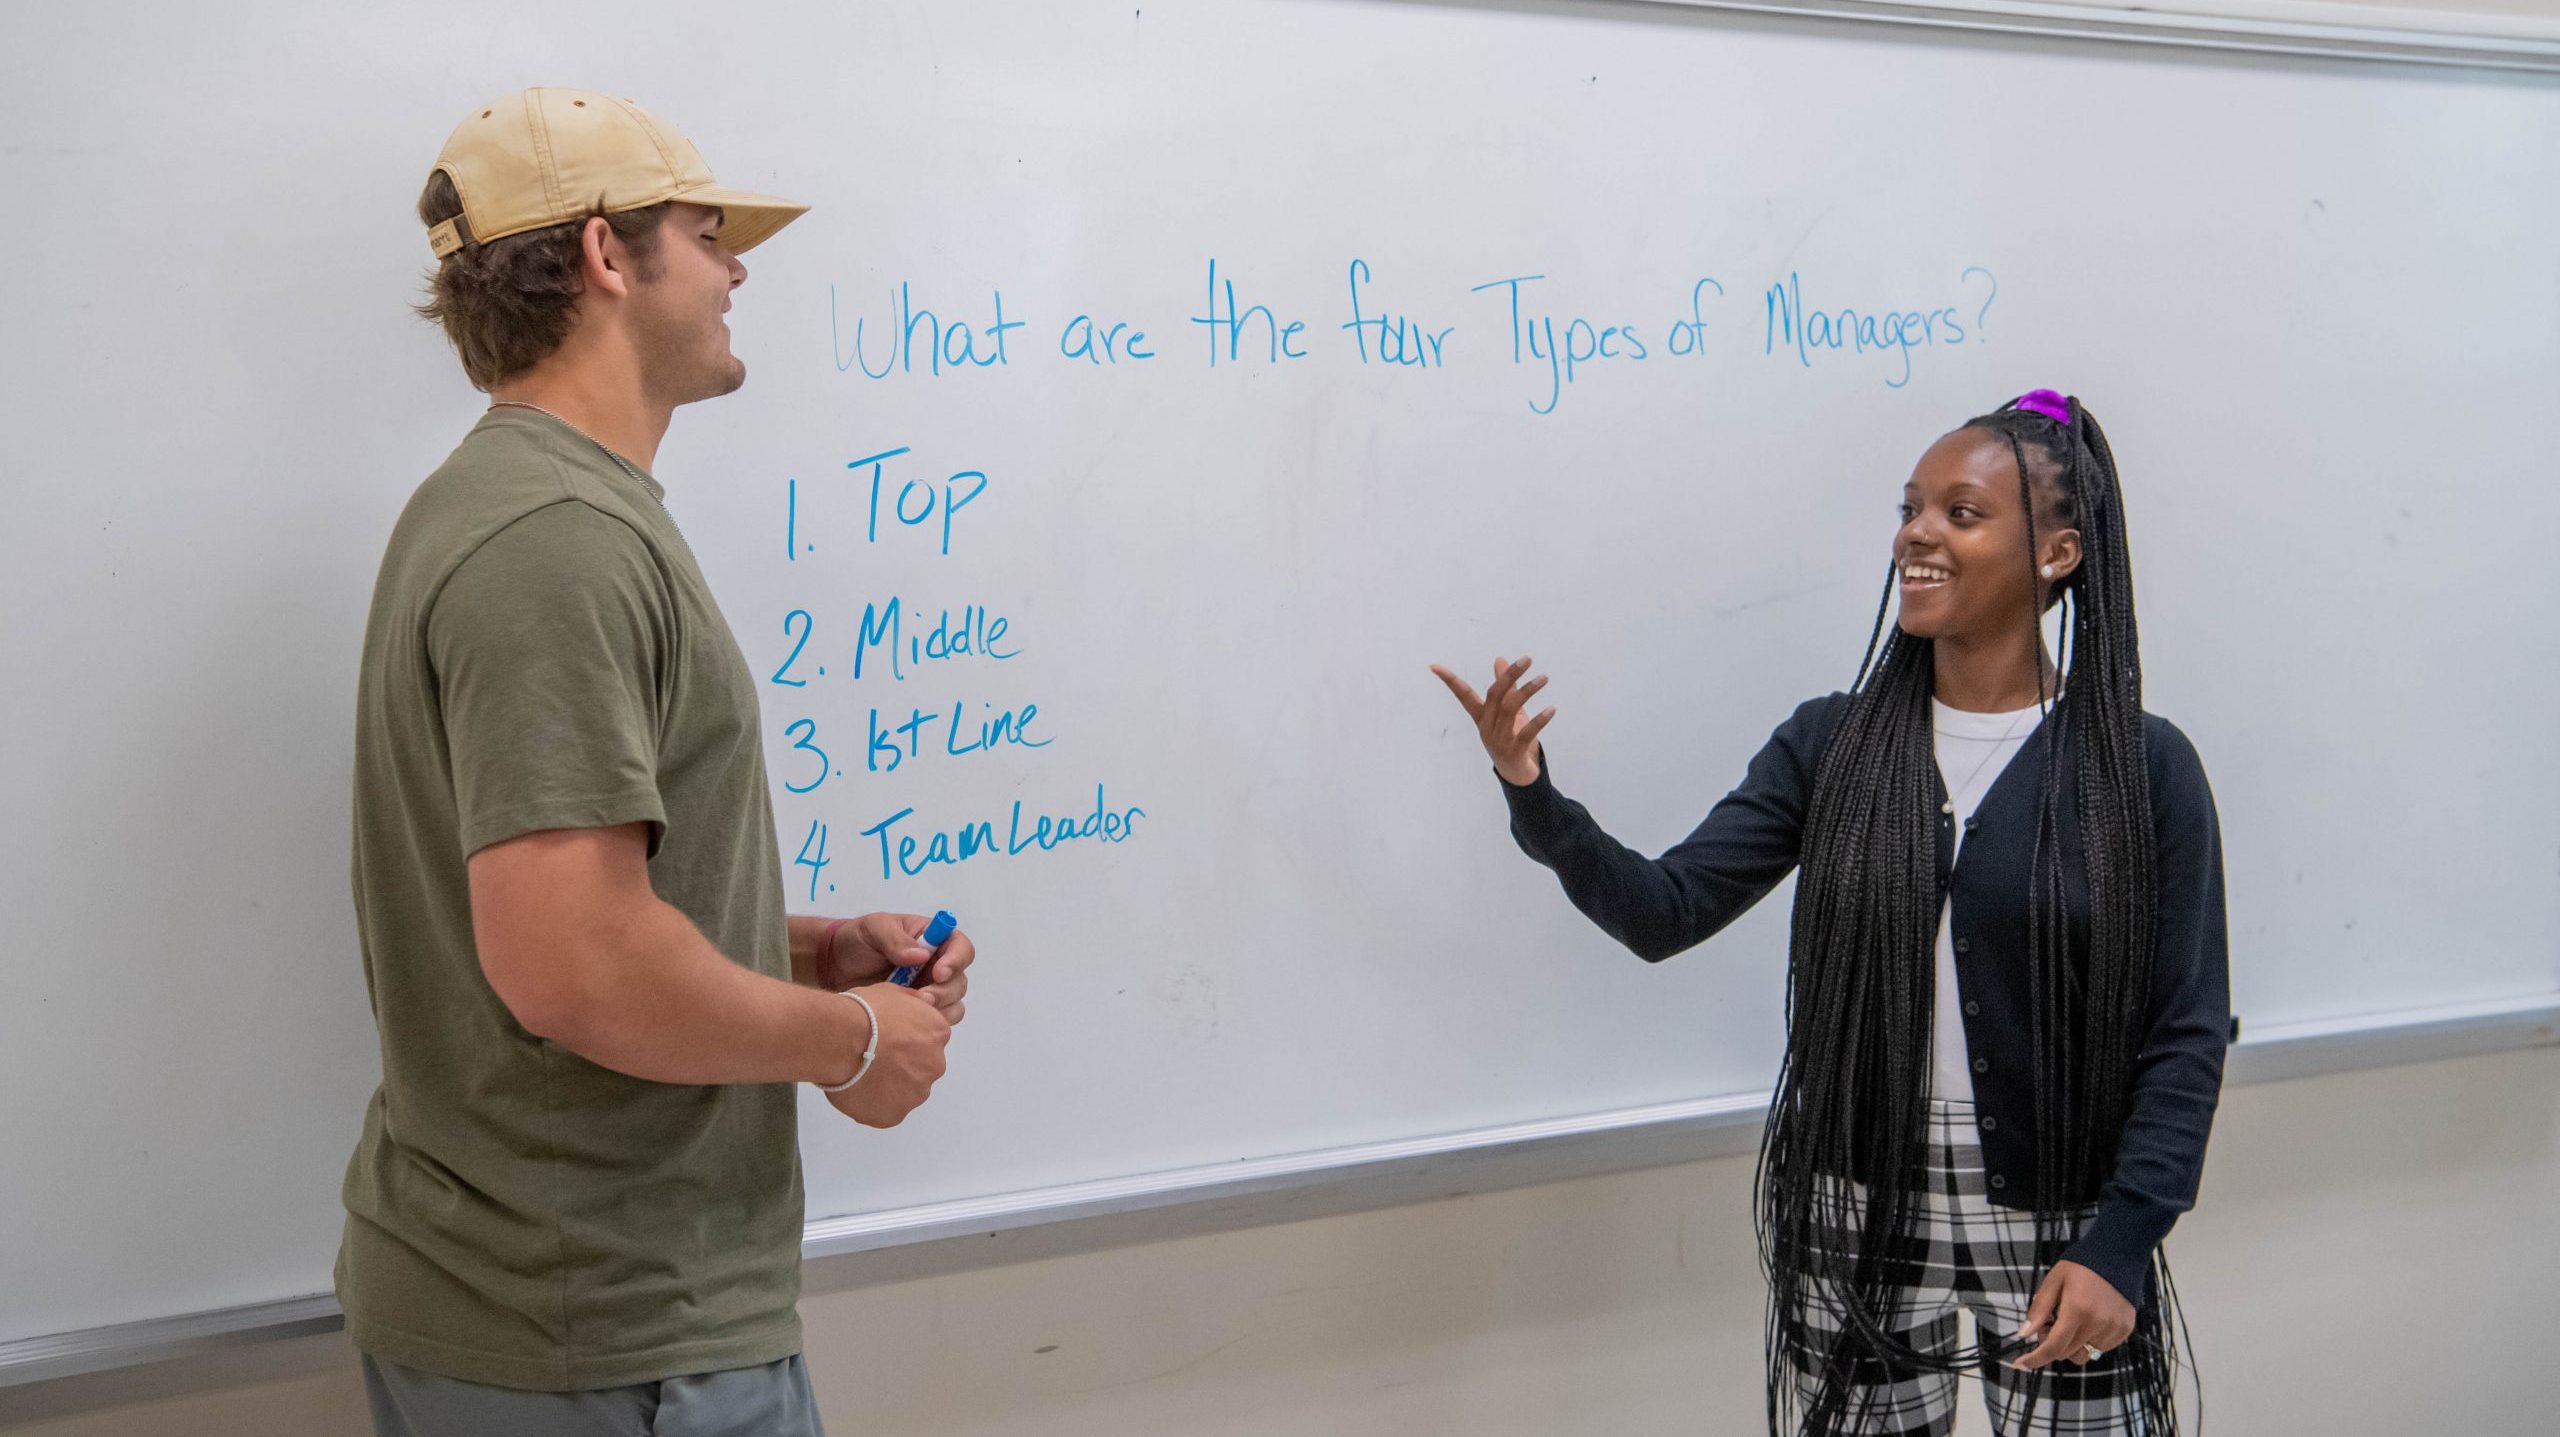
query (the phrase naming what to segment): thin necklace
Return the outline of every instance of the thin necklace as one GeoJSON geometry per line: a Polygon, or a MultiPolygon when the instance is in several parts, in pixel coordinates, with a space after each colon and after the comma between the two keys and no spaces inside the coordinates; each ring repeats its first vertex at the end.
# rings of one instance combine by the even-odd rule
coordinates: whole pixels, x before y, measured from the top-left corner
{"type": "Polygon", "coordinates": [[[1994,757],[1998,755],[2003,745],[2016,735],[2030,713],[2042,713],[2042,704],[2035,710],[2022,711],[2014,717],[2008,729],[1987,745],[1987,751],[1961,784],[1949,790],[1948,796],[1942,802],[1942,813],[1950,814],[1954,813],[1954,798],[1956,793],[1968,790],[1994,757]]]}
{"type": "Polygon", "coordinates": [[[490,407],[520,407],[542,414],[554,420],[594,445],[636,482],[655,500],[681,540],[683,535],[664,499],[643,475],[621,455],[574,423],[546,408],[526,401],[508,401],[492,400],[490,407]]]}

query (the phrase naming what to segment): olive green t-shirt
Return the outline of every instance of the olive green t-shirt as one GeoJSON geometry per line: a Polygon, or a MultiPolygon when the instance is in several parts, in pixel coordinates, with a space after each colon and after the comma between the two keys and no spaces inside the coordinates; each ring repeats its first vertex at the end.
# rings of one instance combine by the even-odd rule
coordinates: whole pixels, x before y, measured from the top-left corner
{"type": "Polygon", "coordinates": [[[466,1381],[532,1390],[585,1390],[776,1361],[802,1350],[796,1306],[803,1214],[794,1093],[787,1085],[682,1086],[645,1081],[598,1066],[521,1028],[486,981],[475,952],[465,861],[479,849],[531,831],[649,823],[651,884],[734,962],[777,978],[790,978],[783,898],[753,678],[654,482],[629,475],[587,438],[530,409],[494,408],[415,494],[391,535],[370,611],[358,687],[352,885],[383,1067],[344,1184],[345,1226],[336,1283],[355,1345],[380,1357],[466,1381]]]}

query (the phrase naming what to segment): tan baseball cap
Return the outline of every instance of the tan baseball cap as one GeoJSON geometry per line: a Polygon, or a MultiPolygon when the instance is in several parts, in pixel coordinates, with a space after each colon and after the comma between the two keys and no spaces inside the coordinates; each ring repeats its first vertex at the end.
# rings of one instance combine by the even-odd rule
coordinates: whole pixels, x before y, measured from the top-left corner
{"type": "MultiPolygon", "coordinates": [[[[732,254],[751,249],[807,210],[806,204],[719,186],[692,143],[629,100],[581,90],[535,88],[478,108],[453,131],[433,167],[449,174],[460,196],[470,239],[482,243],[587,217],[678,201],[724,210],[723,240],[732,254]]],[[[430,228],[430,247],[440,259],[464,244],[461,226],[451,219],[430,228]]]]}

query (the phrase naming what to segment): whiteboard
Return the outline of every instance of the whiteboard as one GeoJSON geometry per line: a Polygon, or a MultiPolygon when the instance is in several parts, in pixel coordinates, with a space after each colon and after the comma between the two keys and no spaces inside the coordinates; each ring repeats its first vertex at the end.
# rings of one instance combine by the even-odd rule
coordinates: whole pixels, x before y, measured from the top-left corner
{"type": "Polygon", "coordinates": [[[1426,664],[1532,651],[1555,673],[1554,770],[1622,838],[1658,847],[1688,829],[1797,700],[1848,681],[1874,609],[1900,480],[1936,432],[2028,386],[2072,389],[2108,423],[2125,470],[2153,704],[2196,739],[2226,816],[2237,1004],[2255,1022],[2303,1022],[2548,992],[2560,983],[2560,760],[2553,759],[2560,497],[2543,419],[2560,366],[2560,91],[2548,80],[1923,36],[1666,9],[1330,3],[732,5],[709,37],[698,9],[627,0],[610,7],[450,4],[429,17],[302,5],[21,7],[0,65],[0,158],[19,212],[0,271],[0,483],[0,1084],[0,1341],[325,1291],[339,1223],[337,1184],[377,1068],[345,883],[353,676],[371,578],[393,515],[479,410],[438,335],[406,314],[428,257],[410,206],[443,134],[470,105],[534,82],[627,92],[692,134],[724,181],[808,199],[814,212],[755,254],[731,321],[748,386],[679,415],[657,470],[763,685],[778,834],[798,910],[956,909],[985,955],[950,1077],[918,1120],[886,1136],[803,1110],[812,1219],[1764,1089],[1779,1057],[1784,892],[1708,948],[1656,969],[1612,949],[1510,845],[1492,775],[1426,664]],[[895,599],[907,638],[979,609],[998,649],[885,670],[860,628],[895,599]],[[894,842],[977,825],[990,848],[909,874],[894,842]],[[1075,828],[1099,805],[1134,828],[1015,852],[1044,814],[1075,828]],[[868,731],[950,709],[879,773],[868,731]],[[957,753],[998,714],[1038,741],[957,753]],[[940,349],[885,346],[921,310],[942,326],[940,349]],[[1113,340],[1111,361],[1071,352],[1079,315],[1113,340]]]}

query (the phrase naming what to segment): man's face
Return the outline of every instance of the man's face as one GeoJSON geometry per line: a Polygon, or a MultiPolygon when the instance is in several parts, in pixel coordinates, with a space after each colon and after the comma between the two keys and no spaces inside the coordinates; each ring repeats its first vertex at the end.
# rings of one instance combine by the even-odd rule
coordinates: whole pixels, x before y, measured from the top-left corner
{"type": "Polygon", "coordinates": [[[644,384],[653,398],[671,407],[732,392],[743,384],[746,366],[730,350],[730,335],[724,319],[731,291],[744,282],[747,270],[722,242],[723,215],[718,209],[675,202],[660,229],[654,276],[634,284],[629,317],[644,384]]]}

